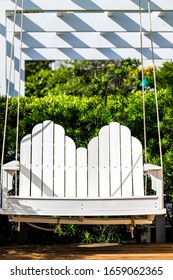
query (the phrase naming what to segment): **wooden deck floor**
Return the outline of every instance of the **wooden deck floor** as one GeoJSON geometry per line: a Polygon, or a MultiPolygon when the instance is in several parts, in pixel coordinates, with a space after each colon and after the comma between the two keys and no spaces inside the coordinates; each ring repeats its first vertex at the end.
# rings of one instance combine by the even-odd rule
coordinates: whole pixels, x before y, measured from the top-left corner
{"type": "Polygon", "coordinates": [[[34,260],[97,260],[161,260],[173,260],[173,243],[165,244],[156,244],[151,244],[122,245],[116,244],[100,244],[84,245],[80,244],[76,245],[16,245],[0,246],[0,260],[27,260],[25,259],[34,260]]]}

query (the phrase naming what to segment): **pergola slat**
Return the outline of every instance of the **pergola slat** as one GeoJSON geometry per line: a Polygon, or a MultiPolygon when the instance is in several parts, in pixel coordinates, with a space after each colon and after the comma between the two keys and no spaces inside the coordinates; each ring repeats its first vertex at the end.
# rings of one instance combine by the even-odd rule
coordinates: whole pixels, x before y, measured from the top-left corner
{"type": "MultiPolygon", "coordinates": [[[[101,11],[99,12],[106,11],[125,11],[123,10],[132,11],[139,11],[139,0],[123,0],[119,1],[111,0],[87,0],[83,1],[79,0],[51,0],[51,6],[49,0],[28,0],[24,2],[24,11],[41,11],[45,10],[50,11],[101,11]]],[[[169,0],[151,0],[151,11],[168,11],[173,10],[173,2],[169,0]]],[[[15,0],[9,0],[5,1],[1,0],[1,9],[11,10],[15,10],[15,0]]],[[[143,0],[141,3],[143,12],[148,10],[148,5],[147,1],[143,0]]],[[[18,1],[18,5],[17,9],[21,11],[22,4],[22,0],[18,1]]]]}

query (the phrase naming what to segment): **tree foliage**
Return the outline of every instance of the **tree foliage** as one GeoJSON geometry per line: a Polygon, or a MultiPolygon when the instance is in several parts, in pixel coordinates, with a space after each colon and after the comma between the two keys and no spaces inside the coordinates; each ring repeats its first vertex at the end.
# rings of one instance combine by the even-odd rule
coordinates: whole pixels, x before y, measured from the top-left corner
{"type": "MultiPolygon", "coordinates": [[[[131,73],[133,69],[137,69],[139,65],[139,60],[134,60],[128,59],[123,61],[83,61],[65,62],[61,63],[58,69],[54,71],[49,68],[43,69],[40,66],[37,72],[34,70],[36,69],[30,70],[30,75],[27,74],[26,79],[26,96],[33,96],[42,97],[46,95],[58,95],[60,92],[66,95],[85,96],[91,96],[96,95],[104,97],[106,105],[108,95],[120,93],[124,95],[131,91],[134,85],[134,80],[138,83],[137,78],[136,81],[131,73]]],[[[29,68],[30,65],[26,67],[29,68]]]]}
{"type": "Polygon", "coordinates": [[[168,88],[170,88],[171,91],[173,91],[173,62],[166,62],[158,69],[157,74],[157,81],[158,87],[163,89],[168,88]]]}

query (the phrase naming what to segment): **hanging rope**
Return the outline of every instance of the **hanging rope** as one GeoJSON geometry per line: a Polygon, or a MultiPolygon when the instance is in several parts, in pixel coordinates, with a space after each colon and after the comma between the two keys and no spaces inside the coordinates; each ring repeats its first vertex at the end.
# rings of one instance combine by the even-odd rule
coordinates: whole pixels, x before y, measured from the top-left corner
{"type": "Polygon", "coordinates": [[[21,70],[22,66],[21,68],[22,58],[22,43],[23,37],[22,39],[23,35],[23,25],[24,9],[24,0],[22,0],[22,8],[21,15],[20,32],[20,53],[19,70],[19,83],[18,100],[17,114],[17,118],[16,135],[16,156],[15,158],[17,161],[18,157],[18,147],[19,131],[19,121],[20,105],[21,88],[21,70]]]}
{"type": "Polygon", "coordinates": [[[56,224],[54,228],[51,229],[42,227],[36,225],[31,223],[27,223],[28,225],[34,228],[45,231],[50,232],[54,232],[55,234],[60,226],[59,224],[56,224]]]}
{"type": "Polygon", "coordinates": [[[142,87],[143,103],[143,118],[144,134],[144,142],[145,158],[145,163],[147,163],[147,145],[146,128],[146,120],[145,103],[145,96],[144,79],[144,67],[143,50],[143,42],[142,25],[142,15],[141,4],[141,0],[139,0],[139,5],[140,21],[140,45],[141,55],[141,59],[142,71],[141,69],[142,75],[142,87]]]}
{"type": "MultiPolygon", "coordinates": [[[[141,4],[141,0],[139,0],[139,5],[140,23],[140,43],[141,57],[141,61],[142,71],[141,69],[142,77],[142,90],[143,108],[143,124],[144,142],[144,162],[147,163],[147,143],[146,126],[146,118],[145,101],[145,95],[144,78],[144,67],[143,50],[143,40],[142,25],[143,27],[142,20],[142,13],[141,4]]],[[[144,192],[146,196],[147,190],[147,175],[145,178],[145,183],[144,192]]]]}
{"type": "MultiPolygon", "coordinates": [[[[22,54],[22,50],[23,32],[23,26],[24,8],[24,0],[22,0],[21,20],[20,25],[20,50],[19,67],[19,80],[18,97],[17,114],[16,134],[16,153],[15,158],[16,162],[18,159],[18,155],[19,137],[19,128],[20,110],[20,105],[21,87],[21,72],[22,54]]],[[[17,195],[17,175],[16,173],[15,180],[15,195],[17,195]]]]}
{"type": "Polygon", "coordinates": [[[161,138],[160,125],[159,114],[158,99],[157,88],[156,73],[156,69],[154,57],[154,52],[153,35],[152,21],[151,14],[151,5],[150,0],[148,0],[148,11],[149,15],[150,31],[151,41],[152,59],[153,69],[154,87],[155,98],[156,106],[157,121],[158,133],[159,147],[160,157],[160,164],[163,169],[162,149],[161,138]]]}
{"type": "Polygon", "coordinates": [[[2,167],[4,163],[4,161],[5,146],[6,138],[7,125],[8,117],[8,108],[9,104],[10,88],[11,75],[12,69],[13,54],[14,46],[15,28],[16,18],[17,8],[18,0],[15,0],[15,6],[13,22],[13,27],[11,47],[10,55],[10,59],[9,74],[7,87],[6,100],[5,116],[4,125],[3,139],[2,148],[1,165],[1,186],[2,184],[2,167]]]}

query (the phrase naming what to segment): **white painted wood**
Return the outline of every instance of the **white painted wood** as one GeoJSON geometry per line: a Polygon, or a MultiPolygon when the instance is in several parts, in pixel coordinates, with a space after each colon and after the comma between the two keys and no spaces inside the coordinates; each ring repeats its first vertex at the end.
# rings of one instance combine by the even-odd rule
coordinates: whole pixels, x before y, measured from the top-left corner
{"type": "Polygon", "coordinates": [[[121,156],[122,180],[121,178],[122,184],[122,197],[131,196],[132,196],[132,172],[131,145],[131,133],[129,129],[125,126],[122,126],[122,124],[120,128],[121,132],[121,156]]]}
{"type": "Polygon", "coordinates": [[[14,174],[12,173],[11,175],[10,172],[8,172],[7,177],[7,190],[9,191],[13,189],[13,184],[14,174]]]}
{"type": "Polygon", "coordinates": [[[24,86],[25,80],[25,62],[22,58],[21,56],[21,60],[20,62],[20,57],[18,58],[19,57],[14,57],[14,96],[16,96],[19,91],[20,95],[20,96],[24,96],[24,88],[25,84],[24,86]],[[21,65],[21,70],[19,70],[19,69],[21,65]]]}
{"type": "MultiPolygon", "coordinates": [[[[124,31],[133,32],[140,32],[140,21],[139,12],[129,12],[131,13],[126,12],[117,12],[114,16],[110,17],[103,13],[82,12],[78,13],[67,13],[62,17],[57,17],[55,13],[28,13],[24,14],[23,23],[23,31],[26,32],[126,32],[124,31]]],[[[168,32],[172,31],[173,27],[171,23],[172,22],[173,12],[168,12],[164,17],[160,17],[155,13],[151,14],[152,20],[152,32],[168,32]]],[[[149,32],[150,30],[149,16],[147,12],[142,15],[142,26],[144,32],[149,32]]],[[[7,18],[7,31],[13,32],[13,18],[7,18]]],[[[15,31],[20,32],[20,14],[17,14],[15,31]]]]}
{"type": "MultiPolygon", "coordinates": [[[[24,2],[24,9],[27,11],[40,11],[44,10],[49,11],[81,11],[85,10],[94,11],[115,11],[119,10],[134,11],[139,12],[139,6],[138,1],[123,0],[119,1],[110,0],[104,1],[106,0],[87,0],[83,1],[79,0],[51,0],[51,6],[49,0],[43,0],[45,1],[37,0],[28,0],[24,2]]],[[[151,0],[151,11],[159,11],[163,10],[166,11],[173,10],[173,3],[168,0],[151,0]]],[[[14,1],[8,0],[0,0],[1,9],[11,10],[10,11],[15,9],[14,1]]],[[[147,1],[142,1],[142,11],[148,11],[147,1]]],[[[18,7],[19,11],[21,8],[21,2],[18,2],[18,7]]]]}
{"type": "Polygon", "coordinates": [[[7,57],[6,63],[7,65],[6,71],[7,75],[7,82],[6,80],[7,86],[7,92],[9,87],[9,93],[11,97],[14,97],[15,95],[15,71],[14,69],[15,65],[14,56],[12,56],[12,62],[10,57],[7,57]],[[10,74],[10,70],[11,68],[11,72],[10,74]],[[10,84],[9,86],[9,82],[10,80],[10,84]]]}
{"type": "Polygon", "coordinates": [[[158,196],[158,207],[159,209],[163,209],[164,208],[164,204],[163,187],[163,180],[162,175],[163,177],[162,170],[160,170],[155,171],[150,171],[150,174],[152,182],[152,187],[154,191],[155,189],[158,196]]]}
{"type": "Polygon", "coordinates": [[[77,197],[87,197],[88,187],[87,189],[88,184],[87,175],[87,149],[82,147],[77,149],[77,197]]]}
{"type": "Polygon", "coordinates": [[[2,170],[1,178],[2,182],[2,191],[1,189],[2,193],[1,191],[2,197],[2,209],[4,210],[8,209],[7,193],[8,189],[7,190],[8,186],[8,173],[6,171],[2,170]]]}
{"type": "Polygon", "coordinates": [[[64,175],[65,173],[64,169],[64,165],[65,165],[64,161],[65,145],[64,147],[65,141],[65,135],[64,128],[61,126],[57,124],[54,124],[54,196],[63,197],[64,197],[64,183],[65,185],[64,179],[64,175]]]}
{"type": "MultiPolygon", "coordinates": [[[[129,57],[139,59],[141,59],[140,42],[140,38],[139,34],[140,28],[139,3],[128,0],[117,1],[111,0],[106,1],[102,0],[86,0],[84,4],[79,0],[51,1],[51,6],[48,0],[41,4],[40,0],[29,0],[24,3],[25,8],[23,26],[23,35],[24,41],[22,55],[22,66],[21,95],[24,95],[24,64],[25,60],[62,60],[71,59],[76,60],[80,59],[93,60],[98,59],[102,60],[113,59],[125,59],[129,57]],[[31,32],[35,33],[34,38],[30,37],[26,32],[31,32]],[[52,38],[52,32],[59,34],[52,38]],[[48,37],[44,36],[48,31],[50,33],[48,37]],[[33,11],[38,11],[38,13],[33,13],[33,11]],[[56,16],[58,11],[60,16],[56,16]],[[50,10],[55,12],[49,13],[50,10]],[[71,11],[70,13],[65,11],[71,11]]],[[[151,12],[152,22],[154,53],[155,62],[159,65],[163,61],[169,61],[173,59],[172,41],[173,25],[172,26],[173,12],[172,5],[169,0],[161,1],[152,0],[151,3],[151,12]],[[166,31],[167,35],[163,35],[166,31]]],[[[3,46],[1,51],[2,65],[7,65],[7,74],[6,67],[0,67],[0,95],[6,94],[6,74],[9,75],[9,55],[7,50],[7,62],[6,59],[6,25],[8,33],[7,37],[9,49],[9,37],[12,38],[13,24],[13,17],[14,1],[7,0],[7,1],[0,0],[1,23],[0,38],[0,45],[3,46]],[[5,10],[10,11],[5,18],[5,10]]],[[[147,1],[142,1],[142,19],[144,59],[145,67],[152,65],[152,52],[150,47],[150,24],[148,12],[148,5],[147,1]]],[[[12,74],[10,88],[10,95],[14,96],[18,95],[19,89],[18,83],[19,79],[19,71],[15,68],[18,67],[19,49],[20,43],[16,37],[14,55],[16,58],[16,62],[12,63],[12,74]]],[[[15,31],[20,33],[21,13],[17,13],[17,17],[15,31]]],[[[18,3],[19,10],[21,10],[21,3],[18,3]]]]}
{"type": "Polygon", "coordinates": [[[19,161],[14,160],[12,161],[11,161],[7,163],[3,164],[2,169],[3,170],[4,170],[8,172],[12,172],[11,171],[15,173],[15,172],[20,170],[19,161]]]}
{"type": "MultiPolygon", "coordinates": [[[[25,73],[25,61],[22,57],[20,64],[19,58],[20,60],[20,55],[17,56],[19,57],[12,56],[12,62],[10,57],[10,55],[9,57],[11,51],[8,42],[7,46],[8,44],[7,50],[8,48],[8,54],[6,58],[6,69],[5,69],[7,80],[7,90],[8,88],[8,80],[10,80],[10,95],[11,97],[18,96],[19,88],[20,90],[20,95],[22,96],[24,95],[24,91],[25,73]],[[19,74],[19,65],[21,65],[21,71],[19,74]],[[19,82],[20,80],[20,84],[19,82]]],[[[1,80],[1,76],[0,78],[1,80]]]]}
{"type": "Polygon", "coordinates": [[[20,169],[19,186],[19,196],[30,196],[31,178],[31,134],[28,135],[27,135],[21,140],[20,149],[20,169]]]}
{"type": "Polygon", "coordinates": [[[152,171],[158,170],[162,170],[161,166],[156,165],[148,163],[146,164],[145,162],[144,167],[144,171],[147,171],[145,172],[152,170],[150,171],[154,170],[152,171]]]}
{"type": "Polygon", "coordinates": [[[0,62],[1,60],[0,67],[0,96],[6,95],[6,77],[7,79],[6,72],[6,66],[5,68],[6,62],[6,28],[6,16],[4,11],[0,10],[0,27],[1,25],[0,34],[0,44],[1,48],[0,55],[0,62]]]}
{"type": "MultiPolygon", "coordinates": [[[[12,215],[43,215],[50,216],[54,215],[59,216],[115,216],[148,215],[160,215],[165,213],[163,202],[163,190],[162,171],[160,167],[148,164],[143,168],[151,175],[152,181],[152,188],[156,191],[156,195],[152,196],[144,196],[141,186],[142,184],[142,153],[141,144],[136,138],[132,137],[129,129],[116,123],[112,123],[108,126],[103,127],[99,132],[99,136],[92,139],[88,145],[88,194],[87,191],[87,150],[84,148],[77,148],[77,160],[76,157],[76,149],[73,140],[66,135],[64,147],[64,131],[62,127],[58,125],[54,126],[53,122],[46,121],[42,124],[36,125],[32,132],[32,175],[31,179],[32,188],[30,196],[24,194],[18,197],[7,196],[7,189],[11,189],[12,185],[12,177],[19,167],[19,163],[15,161],[3,165],[3,188],[2,207],[1,214],[12,215]],[[56,158],[59,160],[56,162],[62,166],[65,172],[65,196],[53,197],[53,190],[51,190],[51,196],[41,196],[42,184],[42,175],[44,180],[49,179],[45,184],[50,187],[53,180],[53,164],[55,161],[55,152],[57,152],[56,158]],[[122,197],[120,192],[118,197],[113,192],[115,187],[114,182],[116,178],[114,171],[116,164],[121,165],[122,173],[122,197]],[[65,154],[65,165],[64,167],[62,154],[65,154]],[[111,181],[111,197],[109,197],[110,185],[111,181]],[[105,166],[108,166],[109,172],[105,171],[105,166]],[[133,193],[132,190],[132,180],[134,184],[133,193]],[[59,144],[59,149],[54,147],[59,144]],[[100,190],[97,188],[100,183],[100,190]],[[115,150],[119,148],[119,153],[115,150]],[[114,174],[112,178],[110,172],[114,174]],[[106,183],[110,180],[109,184],[106,183]]],[[[30,150],[30,135],[22,139],[21,149],[22,154],[26,144],[28,150],[30,150]]],[[[22,155],[22,162],[30,163],[29,157],[22,155]]],[[[54,174],[57,167],[55,163],[54,168],[54,174]]]]}
{"type": "Polygon", "coordinates": [[[54,123],[51,121],[44,121],[43,124],[43,168],[43,180],[42,195],[50,197],[53,196],[53,191],[54,193],[53,187],[54,183],[53,178],[54,177],[53,174],[54,148],[54,141],[53,143],[54,137],[54,123]]]}
{"type": "Polygon", "coordinates": [[[158,205],[159,209],[162,209],[164,206],[163,186],[163,172],[162,167],[151,164],[145,164],[144,167],[145,172],[150,175],[152,183],[152,188],[156,193],[158,197],[158,205]]]}
{"type": "Polygon", "coordinates": [[[113,122],[109,124],[110,130],[110,177],[111,193],[111,197],[121,197],[121,162],[120,158],[121,156],[120,151],[121,153],[120,142],[120,124],[116,122],[113,122]]]}
{"type": "Polygon", "coordinates": [[[159,209],[158,200],[158,196],[149,196],[147,197],[135,197],[118,199],[105,199],[101,198],[89,199],[81,199],[75,198],[71,199],[45,198],[36,199],[32,198],[28,199],[22,198],[9,197],[8,201],[9,205],[9,209],[3,211],[3,214],[10,214],[17,215],[19,214],[24,215],[28,215],[65,216],[127,216],[150,215],[165,214],[165,208],[159,209]]]}
{"type": "MultiPolygon", "coordinates": [[[[120,48],[140,48],[141,44],[140,39],[140,32],[106,32],[102,35],[98,32],[69,32],[61,33],[57,35],[56,32],[28,32],[23,34],[23,48],[57,48],[61,49],[62,48],[120,48]]],[[[155,32],[152,34],[153,40],[153,48],[172,48],[173,34],[172,32],[155,32]]],[[[142,33],[143,48],[151,48],[151,37],[149,33],[142,33]]],[[[20,47],[20,33],[17,33],[15,43],[15,47],[20,47]]],[[[10,43],[12,35],[12,32],[7,32],[7,39],[10,43]]]]}
{"type": "Polygon", "coordinates": [[[109,151],[110,153],[109,146],[109,127],[108,125],[103,127],[102,127],[99,132],[99,165],[99,196],[102,197],[109,197],[110,195],[110,169],[109,171],[110,160],[109,151]]]}
{"type": "Polygon", "coordinates": [[[42,193],[43,182],[42,180],[43,176],[42,171],[42,156],[43,158],[42,149],[43,151],[42,142],[42,123],[35,126],[32,131],[32,154],[31,159],[32,163],[31,168],[31,196],[36,197],[41,197],[42,193]]]}
{"type": "Polygon", "coordinates": [[[133,195],[136,196],[144,196],[144,187],[143,170],[143,160],[142,149],[142,145],[140,141],[137,138],[133,137],[132,138],[132,160],[133,178],[133,195]]]}
{"type": "Polygon", "coordinates": [[[76,195],[76,149],[74,141],[69,137],[67,136],[65,136],[65,197],[75,197],[76,195]]]}
{"type": "Polygon", "coordinates": [[[143,168],[143,162],[142,145],[141,143],[137,138],[133,137],[132,138],[132,160],[133,178],[133,195],[136,196],[144,196],[144,185],[143,168]]]}
{"type": "MultiPolygon", "coordinates": [[[[2,191],[0,195],[1,200],[2,202],[2,206],[0,202],[0,208],[7,209],[8,207],[8,192],[14,189],[13,182],[14,177],[19,169],[19,162],[17,161],[12,161],[8,163],[3,165],[2,169],[1,178],[2,181],[1,182],[2,191]]],[[[16,193],[16,190],[15,191],[16,193]]]]}
{"type": "Polygon", "coordinates": [[[89,142],[88,147],[88,197],[98,197],[99,192],[98,185],[99,183],[98,178],[99,180],[98,171],[98,137],[95,137],[89,142]]]}
{"type": "MultiPolygon", "coordinates": [[[[64,60],[75,59],[82,60],[86,59],[91,60],[95,60],[124,59],[129,57],[133,58],[140,59],[141,55],[140,54],[140,49],[130,48],[112,48],[108,49],[102,48],[98,49],[94,48],[84,48],[54,49],[55,48],[45,49],[42,48],[38,49],[33,49],[27,48],[23,50],[23,55],[22,55],[24,60],[64,60]]],[[[166,60],[170,61],[173,57],[173,50],[170,48],[154,48],[154,54],[155,62],[163,60],[166,60]]],[[[143,50],[144,56],[144,60],[150,60],[150,64],[151,66],[152,53],[150,48],[146,48],[143,50]]]]}
{"type": "MultiPolygon", "coordinates": [[[[19,162],[14,160],[14,161],[9,162],[5,164],[3,164],[1,171],[1,187],[2,187],[1,191],[0,198],[2,202],[2,204],[0,204],[0,207],[3,209],[8,209],[8,191],[12,190],[13,188],[13,183],[12,185],[13,179],[13,177],[17,170],[18,172],[19,168],[19,162]]],[[[1,212],[1,208],[0,210],[1,212]]]]}

